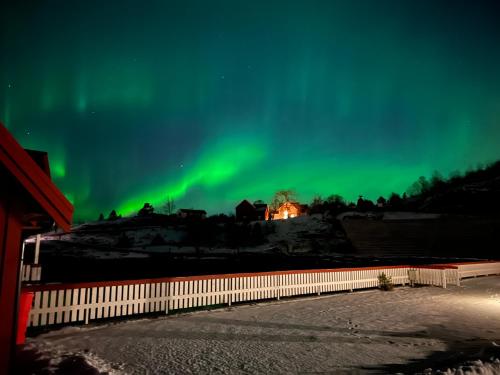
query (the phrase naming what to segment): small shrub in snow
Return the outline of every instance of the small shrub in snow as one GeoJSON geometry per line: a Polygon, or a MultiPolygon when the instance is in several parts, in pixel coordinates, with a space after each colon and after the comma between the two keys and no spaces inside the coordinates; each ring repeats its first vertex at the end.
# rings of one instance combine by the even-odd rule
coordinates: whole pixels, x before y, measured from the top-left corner
{"type": "Polygon", "coordinates": [[[392,278],[384,273],[382,273],[378,276],[379,286],[381,290],[388,291],[393,290],[394,286],[392,282],[392,278]]]}

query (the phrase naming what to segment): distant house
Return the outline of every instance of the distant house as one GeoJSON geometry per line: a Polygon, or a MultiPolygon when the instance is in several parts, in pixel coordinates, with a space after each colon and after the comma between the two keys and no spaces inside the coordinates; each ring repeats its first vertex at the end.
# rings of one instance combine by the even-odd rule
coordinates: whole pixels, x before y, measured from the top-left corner
{"type": "Polygon", "coordinates": [[[275,212],[273,216],[273,220],[276,220],[292,218],[304,215],[307,213],[308,205],[302,205],[297,202],[285,202],[278,208],[277,212],[275,212]]]}
{"type": "Polygon", "coordinates": [[[237,205],[235,209],[236,213],[236,219],[240,221],[247,220],[255,220],[256,215],[255,208],[249,201],[245,199],[237,205]]]}
{"type": "Polygon", "coordinates": [[[269,218],[269,209],[267,204],[260,200],[256,201],[252,204],[247,200],[245,199],[237,205],[235,209],[236,211],[236,219],[240,221],[266,220],[270,219],[269,218]]]}
{"type": "Polygon", "coordinates": [[[386,199],[384,197],[380,196],[377,200],[377,207],[380,208],[381,208],[385,207],[386,203],[386,199]]]}
{"type": "Polygon", "coordinates": [[[257,216],[257,220],[268,220],[269,218],[269,208],[267,204],[261,200],[256,200],[253,204],[255,208],[257,216]]]}
{"type": "Polygon", "coordinates": [[[177,213],[177,215],[181,218],[192,218],[201,219],[205,219],[207,214],[205,210],[187,209],[179,209],[177,213]]]}

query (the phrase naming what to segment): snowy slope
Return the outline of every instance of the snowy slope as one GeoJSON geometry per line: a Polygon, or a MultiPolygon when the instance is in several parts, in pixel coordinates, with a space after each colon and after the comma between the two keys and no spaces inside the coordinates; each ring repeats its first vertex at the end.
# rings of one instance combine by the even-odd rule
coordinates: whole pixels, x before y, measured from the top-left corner
{"type": "MultiPolygon", "coordinates": [[[[137,224],[134,219],[125,218],[110,222],[96,222],[75,226],[71,233],[61,233],[53,232],[42,235],[42,251],[49,252],[55,252],[59,255],[85,257],[92,257],[103,259],[130,257],[145,257],[149,253],[156,253],[161,252],[182,255],[197,254],[196,249],[184,241],[187,235],[185,226],[181,225],[162,226],[158,225],[145,226],[137,224]],[[155,243],[155,239],[160,239],[161,243],[155,243]],[[128,241],[123,241],[124,236],[128,241]]],[[[328,250],[345,240],[343,232],[333,231],[331,222],[324,220],[320,214],[270,222],[263,221],[250,223],[250,226],[260,225],[265,235],[265,241],[262,245],[238,247],[238,252],[249,253],[274,252],[278,251],[287,253],[310,252],[314,247],[328,250]]],[[[207,256],[216,255],[232,254],[237,250],[222,242],[214,246],[200,244],[201,252],[207,256]]],[[[33,245],[34,236],[26,241],[33,245]]]]}

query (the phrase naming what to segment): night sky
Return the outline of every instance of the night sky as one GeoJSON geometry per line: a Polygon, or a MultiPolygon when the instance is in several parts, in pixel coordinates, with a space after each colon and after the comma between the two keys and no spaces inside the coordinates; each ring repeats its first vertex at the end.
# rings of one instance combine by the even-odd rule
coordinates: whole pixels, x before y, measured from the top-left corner
{"type": "Polygon", "coordinates": [[[463,171],[500,158],[500,7],[496,1],[308,1],[85,1],[50,1],[17,1],[1,9],[0,92],[0,119],[25,147],[49,151],[53,180],[76,206],[76,219],[95,219],[101,211],[106,215],[113,208],[125,215],[138,210],[147,201],[158,207],[171,195],[178,208],[205,208],[209,213],[228,212],[243,198],[269,200],[277,189],[294,188],[300,200],[307,203],[315,195],[340,194],[352,201],[360,194],[372,199],[404,190],[421,175],[430,176],[435,169],[447,175],[453,171],[463,171]]]}

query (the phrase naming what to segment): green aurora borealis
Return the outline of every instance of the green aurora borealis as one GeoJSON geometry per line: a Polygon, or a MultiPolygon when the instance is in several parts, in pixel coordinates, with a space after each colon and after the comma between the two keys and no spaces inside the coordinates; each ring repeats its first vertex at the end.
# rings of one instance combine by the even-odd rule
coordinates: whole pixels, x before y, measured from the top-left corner
{"type": "Polygon", "coordinates": [[[24,147],[49,151],[53,180],[75,204],[77,219],[92,219],[115,208],[124,215],[135,212],[147,201],[158,207],[170,195],[179,207],[205,208],[209,213],[230,212],[242,198],[269,200],[277,189],[293,188],[303,202],[317,195],[340,194],[351,201],[361,194],[373,199],[393,191],[401,193],[419,176],[438,170],[445,175],[500,158],[500,9],[499,2],[473,1],[178,1],[14,1],[3,7],[0,64],[0,119],[24,147]]]}

